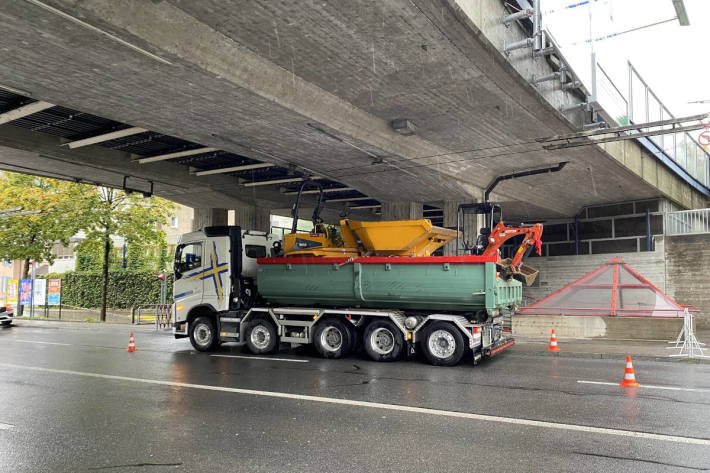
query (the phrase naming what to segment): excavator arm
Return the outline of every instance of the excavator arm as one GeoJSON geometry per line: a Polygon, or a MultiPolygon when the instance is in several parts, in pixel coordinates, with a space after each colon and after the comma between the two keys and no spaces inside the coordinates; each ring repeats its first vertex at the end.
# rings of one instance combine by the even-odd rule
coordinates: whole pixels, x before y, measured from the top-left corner
{"type": "Polygon", "coordinates": [[[523,258],[528,254],[528,250],[534,248],[537,254],[541,256],[543,224],[537,223],[529,226],[511,227],[506,226],[501,220],[493,229],[488,237],[488,243],[482,254],[486,256],[496,255],[500,264],[499,248],[509,239],[523,234],[523,240],[518,248],[509,264],[505,264],[512,274],[519,273],[523,258]]]}

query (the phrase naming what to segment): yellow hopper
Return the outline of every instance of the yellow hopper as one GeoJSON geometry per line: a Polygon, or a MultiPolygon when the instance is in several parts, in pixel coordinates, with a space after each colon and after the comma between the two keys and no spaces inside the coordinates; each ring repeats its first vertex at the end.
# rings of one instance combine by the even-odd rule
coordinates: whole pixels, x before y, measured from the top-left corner
{"type": "Polygon", "coordinates": [[[389,256],[411,256],[416,257],[429,256],[436,250],[457,237],[457,231],[432,225],[429,219],[390,221],[356,221],[345,219],[340,221],[340,235],[335,234],[330,231],[316,227],[313,233],[296,233],[284,235],[284,252],[286,256],[325,257],[389,256]]]}
{"type": "Polygon", "coordinates": [[[341,230],[343,242],[346,247],[357,247],[357,240],[361,241],[362,249],[367,255],[390,256],[409,256],[413,257],[428,256],[443,245],[457,238],[457,231],[432,225],[431,221],[427,219],[391,221],[355,221],[346,219],[341,221],[341,230]]]}

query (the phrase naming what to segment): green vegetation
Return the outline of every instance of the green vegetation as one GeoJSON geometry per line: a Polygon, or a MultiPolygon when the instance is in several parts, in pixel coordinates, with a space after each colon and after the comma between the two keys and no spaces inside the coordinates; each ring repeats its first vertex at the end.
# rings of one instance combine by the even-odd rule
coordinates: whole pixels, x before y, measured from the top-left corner
{"type": "Polygon", "coordinates": [[[7,218],[0,218],[0,258],[9,261],[17,259],[25,260],[25,276],[26,278],[30,259],[53,262],[52,249],[57,242],[68,246],[70,238],[82,228],[81,216],[90,198],[92,187],[67,182],[13,173],[1,173],[0,178],[0,210],[20,207],[27,211],[42,210],[39,214],[29,215],[7,218]]]}
{"type": "Polygon", "coordinates": [[[77,273],[64,275],[65,286],[63,292],[64,302],[70,305],[101,308],[100,320],[105,322],[107,305],[119,307],[156,300],[150,291],[160,291],[155,280],[155,272],[165,268],[169,260],[165,235],[159,225],[166,221],[175,206],[168,201],[154,197],[145,198],[116,189],[86,185],[12,173],[0,173],[0,209],[22,207],[26,210],[43,210],[39,214],[0,219],[0,258],[7,260],[23,259],[27,263],[31,259],[53,262],[52,247],[58,243],[67,246],[71,237],[82,230],[86,236],[77,248],[77,273]],[[121,248],[115,249],[111,237],[122,237],[127,242],[126,269],[122,263],[121,248]],[[72,290],[88,293],[74,296],[72,290]]]}
{"type": "MultiPolygon", "coordinates": [[[[153,271],[121,271],[109,271],[108,285],[106,293],[107,306],[116,309],[127,309],[138,304],[155,304],[160,302],[160,284],[156,277],[157,273],[153,271]]],[[[102,304],[102,274],[96,271],[91,272],[72,272],[61,274],[51,274],[46,277],[62,279],[62,302],[65,307],[100,308],[102,304]]],[[[168,273],[167,278],[167,303],[172,302],[172,274],[168,273]]]]}

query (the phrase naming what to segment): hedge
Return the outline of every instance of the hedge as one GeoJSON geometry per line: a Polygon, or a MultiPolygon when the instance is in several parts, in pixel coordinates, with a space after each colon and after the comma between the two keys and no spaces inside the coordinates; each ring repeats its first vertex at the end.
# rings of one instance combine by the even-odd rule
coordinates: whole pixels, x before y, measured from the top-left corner
{"type": "MultiPolygon", "coordinates": [[[[139,272],[118,271],[109,273],[109,281],[107,295],[107,308],[125,309],[140,304],[155,304],[160,302],[160,282],[156,277],[156,272],[139,272]]],[[[70,272],[59,275],[49,275],[49,278],[57,278],[62,279],[62,305],[86,308],[97,308],[101,306],[101,299],[102,277],[100,273],[92,272],[70,272]]],[[[167,303],[172,303],[172,290],[173,274],[167,274],[167,303]]]]}

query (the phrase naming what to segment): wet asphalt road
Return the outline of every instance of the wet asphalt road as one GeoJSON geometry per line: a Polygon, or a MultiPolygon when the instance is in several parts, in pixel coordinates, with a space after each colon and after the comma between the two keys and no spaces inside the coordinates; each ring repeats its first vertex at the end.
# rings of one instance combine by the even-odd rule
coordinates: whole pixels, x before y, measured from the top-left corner
{"type": "Polygon", "coordinates": [[[577,381],[620,382],[624,367],[619,360],[556,358],[503,354],[475,368],[467,364],[451,368],[432,367],[416,360],[388,364],[371,362],[359,356],[343,360],[322,360],[304,352],[282,351],[273,359],[254,359],[237,347],[224,346],[214,355],[193,353],[188,341],[146,331],[136,332],[137,353],[126,353],[129,328],[59,326],[55,328],[22,326],[0,329],[0,472],[77,471],[121,472],[212,471],[284,472],[435,471],[496,471],[639,471],[710,471],[710,365],[641,361],[634,363],[640,383],[681,389],[641,388],[627,391],[615,385],[585,384],[577,381]],[[466,417],[465,413],[480,414],[484,417],[466,417]]]}

